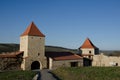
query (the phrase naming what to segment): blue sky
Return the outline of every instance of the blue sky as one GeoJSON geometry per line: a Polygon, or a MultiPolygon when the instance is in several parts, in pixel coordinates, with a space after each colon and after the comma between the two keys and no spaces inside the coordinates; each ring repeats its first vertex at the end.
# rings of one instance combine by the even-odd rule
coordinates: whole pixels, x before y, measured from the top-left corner
{"type": "Polygon", "coordinates": [[[46,35],[46,45],[62,46],[63,47],[75,49],[81,46],[84,41],[88,36],[94,44],[102,50],[120,50],[120,0],[0,0],[0,43],[19,43],[19,38],[22,33],[32,21],[36,24],[39,29],[46,35]]]}

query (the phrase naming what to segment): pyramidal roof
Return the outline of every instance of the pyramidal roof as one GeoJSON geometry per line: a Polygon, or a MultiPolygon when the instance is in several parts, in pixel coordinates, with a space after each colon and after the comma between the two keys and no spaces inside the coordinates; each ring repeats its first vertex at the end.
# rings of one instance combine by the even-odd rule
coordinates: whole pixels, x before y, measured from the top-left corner
{"type": "Polygon", "coordinates": [[[90,40],[88,37],[84,42],[82,46],[79,48],[97,48],[90,40]]]}
{"type": "Polygon", "coordinates": [[[33,21],[27,28],[25,31],[26,32],[22,32],[24,33],[20,36],[26,36],[27,35],[32,36],[36,36],[45,37],[45,36],[37,27],[34,23],[33,21]]]}

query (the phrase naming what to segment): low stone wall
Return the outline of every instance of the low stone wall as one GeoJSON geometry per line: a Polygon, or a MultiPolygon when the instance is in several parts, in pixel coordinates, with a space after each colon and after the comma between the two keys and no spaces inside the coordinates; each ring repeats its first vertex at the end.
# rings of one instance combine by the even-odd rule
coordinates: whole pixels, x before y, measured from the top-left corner
{"type": "Polygon", "coordinates": [[[20,69],[20,65],[18,60],[15,58],[0,58],[0,70],[16,70],[20,69]]]}
{"type": "Polygon", "coordinates": [[[94,55],[93,58],[92,66],[120,66],[120,57],[116,56],[107,56],[103,54],[98,54],[100,55],[94,55]]]}
{"type": "Polygon", "coordinates": [[[11,57],[9,58],[5,57],[7,58],[3,57],[5,58],[0,58],[0,71],[9,70],[21,70],[20,65],[21,67],[22,57],[20,56],[12,58],[11,57]]]}
{"type": "Polygon", "coordinates": [[[53,61],[53,64],[52,69],[55,69],[61,67],[71,67],[71,62],[77,62],[78,64],[77,68],[78,67],[83,66],[83,59],[79,59],[81,60],[69,60],[57,61],[53,61]]]}

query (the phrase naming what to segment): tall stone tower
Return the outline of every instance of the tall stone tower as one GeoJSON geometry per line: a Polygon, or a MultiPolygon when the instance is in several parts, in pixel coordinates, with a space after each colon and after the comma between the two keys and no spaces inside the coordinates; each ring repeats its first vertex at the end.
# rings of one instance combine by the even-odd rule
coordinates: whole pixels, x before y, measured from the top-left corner
{"type": "Polygon", "coordinates": [[[28,70],[39,69],[46,68],[46,64],[45,49],[45,35],[42,33],[41,32],[36,26],[33,22],[32,22],[22,34],[20,37],[20,51],[24,51],[23,60],[22,65],[21,63],[21,68],[24,70],[28,70]]]}

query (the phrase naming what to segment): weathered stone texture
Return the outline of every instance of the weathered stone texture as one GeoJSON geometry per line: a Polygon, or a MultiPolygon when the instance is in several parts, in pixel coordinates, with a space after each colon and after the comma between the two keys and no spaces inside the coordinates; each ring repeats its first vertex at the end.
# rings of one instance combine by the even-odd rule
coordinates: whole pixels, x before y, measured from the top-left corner
{"type": "Polygon", "coordinates": [[[93,58],[92,66],[120,66],[120,57],[114,56],[107,56],[101,53],[102,54],[96,55],[94,55],[93,58]]]}
{"type": "Polygon", "coordinates": [[[21,62],[22,58],[17,58],[19,57],[15,58],[0,58],[0,70],[3,70],[1,71],[6,70],[20,70],[21,68],[20,67],[22,60],[21,62]]]}
{"type": "Polygon", "coordinates": [[[24,51],[23,59],[24,58],[26,59],[24,60],[23,61],[21,66],[23,70],[30,70],[31,68],[31,66],[32,62],[37,61],[40,63],[40,69],[45,68],[46,68],[46,65],[47,61],[46,63],[45,50],[45,38],[44,37],[34,36],[22,36],[20,39],[20,51],[24,51]]]}
{"type": "Polygon", "coordinates": [[[83,66],[83,59],[79,60],[70,60],[58,61],[53,61],[52,68],[53,69],[55,69],[61,67],[71,67],[71,62],[77,62],[78,64],[79,65],[75,67],[78,67],[83,66]]]}

